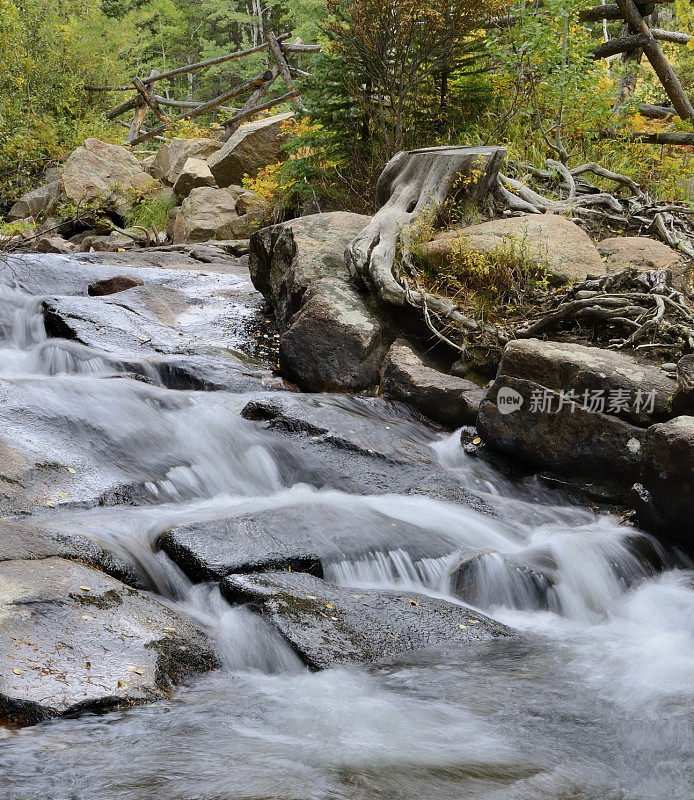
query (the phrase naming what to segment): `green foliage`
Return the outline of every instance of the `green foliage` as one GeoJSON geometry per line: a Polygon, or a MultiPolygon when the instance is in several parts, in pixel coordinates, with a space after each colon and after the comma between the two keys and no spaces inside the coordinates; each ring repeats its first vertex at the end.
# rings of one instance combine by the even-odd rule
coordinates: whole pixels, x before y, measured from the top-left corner
{"type": "Polygon", "coordinates": [[[170,192],[161,192],[144,199],[139,203],[131,208],[125,219],[126,227],[139,226],[150,229],[153,223],[160,232],[166,229],[169,214],[175,205],[175,199],[170,192]]]}

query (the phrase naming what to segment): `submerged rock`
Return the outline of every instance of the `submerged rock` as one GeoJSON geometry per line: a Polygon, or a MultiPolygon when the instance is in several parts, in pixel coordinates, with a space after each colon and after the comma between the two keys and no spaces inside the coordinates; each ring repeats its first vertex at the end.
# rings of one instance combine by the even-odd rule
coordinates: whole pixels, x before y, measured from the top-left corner
{"type": "Polygon", "coordinates": [[[383,395],[388,398],[405,402],[420,413],[448,428],[455,428],[475,423],[480,404],[487,392],[471,381],[452,375],[446,374],[426,365],[422,359],[407,341],[400,339],[392,345],[383,365],[381,383],[383,395]]]}
{"type": "Polygon", "coordinates": [[[204,633],[190,622],[149,596],[141,593],[100,572],[73,562],[51,557],[40,560],[16,560],[0,562],[0,720],[17,725],[33,724],[60,715],[106,710],[165,697],[189,675],[208,670],[217,665],[217,660],[204,633]]]}
{"type": "Polygon", "coordinates": [[[468,647],[497,638],[512,636],[514,631],[501,624],[464,606],[412,592],[399,591],[354,589],[332,585],[306,573],[275,573],[237,575],[225,578],[220,586],[223,595],[231,602],[248,602],[274,624],[306,663],[313,668],[322,669],[350,663],[378,663],[392,660],[409,651],[440,646],[453,647],[468,647]]]}

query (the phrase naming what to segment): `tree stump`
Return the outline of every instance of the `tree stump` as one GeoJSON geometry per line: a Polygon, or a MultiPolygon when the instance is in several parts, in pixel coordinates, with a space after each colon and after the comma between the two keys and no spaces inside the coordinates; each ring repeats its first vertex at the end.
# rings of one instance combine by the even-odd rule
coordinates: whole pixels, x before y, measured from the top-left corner
{"type": "Polygon", "coordinates": [[[387,164],[378,181],[376,190],[377,200],[381,207],[370,223],[347,247],[346,256],[352,273],[360,277],[381,302],[401,307],[408,305],[421,307],[427,319],[429,310],[468,326],[471,322],[462,316],[453,302],[443,298],[411,290],[406,282],[397,275],[396,256],[408,264],[411,254],[411,246],[425,225],[434,223],[448,199],[480,202],[493,191],[506,151],[504,147],[434,147],[417,150],[399,152],[387,164]]]}

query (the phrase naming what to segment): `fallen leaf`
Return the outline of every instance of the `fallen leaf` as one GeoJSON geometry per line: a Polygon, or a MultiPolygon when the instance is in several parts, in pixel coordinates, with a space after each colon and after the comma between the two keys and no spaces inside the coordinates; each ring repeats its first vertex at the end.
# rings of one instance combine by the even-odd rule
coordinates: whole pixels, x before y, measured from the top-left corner
{"type": "Polygon", "coordinates": [[[330,619],[334,621],[337,621],[338,619],[337,617],[333,616],[331,616],[330,619]]]}
{"type": "Polygon", "coordinates": [[[472,619],[468,619],[467,622],[470,624],[479,624],[479,620],[472,619]]]}
{"type": "Polygon", "coordinates": [[[326,606],[326,608],[332,609],[334,607],[333,604],[329,603],[327,603],[326,606]]]}
{"type": "Polygon", "coordinates": [[[117,688],[121,688],[126,686],[126,684],[124,681],[120,680],[118,680],[117,683],[117,688]]]}
{"type": "Polygon", "coordinates": [[[143,670],[139,668],[130,666],[126,668],[128,669],[127,670],[142,676],[143,670]]]}
{"type": "Polygon", "coordinates": [[[482,441],[480,437],[475,437],[472,441],[473,444],[475,445],[479,445],[482,441]]]}
{"type": "Polygon", "coordinates": [[[460,623],[459,628],[463,630],[467,629],[467,625],[461,624],[460,623]]]}
{"type": "Polygon", "coordinates": [[[21,675],[21,670],[16,668],[14,668],[13,671],[13,673],[17,675],[21,675]]]}
{"type": "Polygon", "coordinates": [[[69,473],[74,474],[76,473],[76,470],[74,468],[70,467],[66,467],[66,469],[69,473]]]}
{"type": "Polygon", "coordinates": [[[411,599],[409,601],[412,606],[419,606],[419,602],[415,600],[411,599]]]}
{"type": "Polygon", "coordinates": [[[91,588],[87,586],[83,585],[82,585],[78,587],[81,590],[87,592],[91,591],[91,588]]]}
{"type": "Polygon", "coordinates": [[[93,621],[94,619],[94,617],[89,615],[82,615],[82,619],[86,621],[93,621]]]}
{"type": "Polygon", "coordinates": [[[306,599],[314,600],[318,599],[317,596],[312,595],[308,595],[307,594],[306,599]]]}

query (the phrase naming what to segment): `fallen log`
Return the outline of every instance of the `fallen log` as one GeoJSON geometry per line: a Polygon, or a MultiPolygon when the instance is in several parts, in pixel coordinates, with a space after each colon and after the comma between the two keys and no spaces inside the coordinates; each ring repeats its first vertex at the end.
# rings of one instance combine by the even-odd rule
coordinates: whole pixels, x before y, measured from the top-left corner
{"type": "Polygon", "coordinates": [[[591,51],[591,55],[594,60],[599,60],[611,57],[618,54],[632,51],[643,47],[647,37],[643,33],[639,33],[610,40],[596,47],[591,51]]]}
{"type": "Polygon", "coordinates": [[[672,118],[678,116],[676,111],[674,108],[661,106],[650,104],[641,104],[638,110],[641,115],[650,118],[667,120],[672,118]]]}
{"type": "MultiPolygon", "coordinates": [[[[578,17],[581,22],[598,22],[602,20],[614,21],[624,19],[623,13],[618,2],[616,2],[584,9],[580,11],[578,17]]],[[[652,14],[657,4],[672,4],[676,0],[653,0],[649,3],[637,3],[638,10],[643,17],[648,16],[652,14]]]]}
{"type": "Polygon", "coordinates": [[[188,119],[194,118],[217,108],[230,99],[240,95],[256,87],[261,85],[268,80],[271,75],[270,71],[268,71],[235,87],[231,90],[196,108],[182,115],[177,119],[171,121],[133,139],[129,144],[133,146],[139,143],[159,134],[168,128],[172,124],[188,119]]]}

